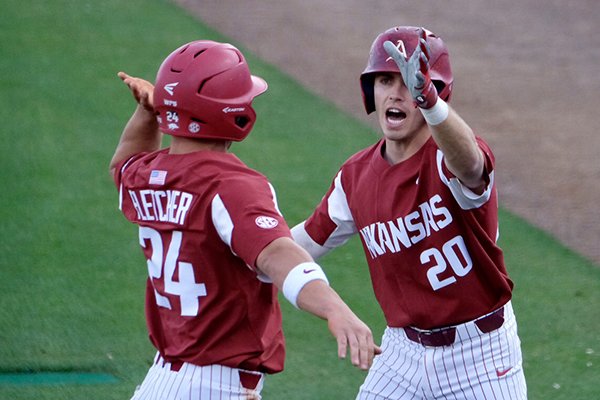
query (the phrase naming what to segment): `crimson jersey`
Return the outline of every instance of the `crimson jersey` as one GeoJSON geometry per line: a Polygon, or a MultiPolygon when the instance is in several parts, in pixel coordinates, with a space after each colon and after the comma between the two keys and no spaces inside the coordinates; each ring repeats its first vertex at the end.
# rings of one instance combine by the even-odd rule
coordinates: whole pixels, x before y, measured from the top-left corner
{"type": "Polygon", "coordinates": [[[392,166],[382,156],[383,140],[353,156],[344,163],[327,193],[311,217],[292,229],[294,238],[316,258],[343,244],[354,234],[359,233],[368,263],[375,295],[383,310],[388,326],[393,327],[415,326],[424,329],[453,325],[476,318],[492,311],[503,305],[510,299],[513,285],[506,272],[501,249],[496,244],[498,228],[496,188],[494,184],[494,156],[485,142],[478,137],[478,143],[486,158],[487,187],[483,194],[477,195],[464,186],[446,168],[441,151],[432,138],[412,157],[392,166]]]}
{"type": "Polygon", "coordinates": [[[231,367],[270,373],[282,371],[284,361],[284,340],[276,288],[266,277],[258,275],[255,263],[259,253],[272,241],[281,237],[290,237],[289,228],[278,210],[274,190],[264,176],[246,166],[233,154],[208,151],[172,155],[165,149],[154,153],[137,155],[117,167],[114,179],[119,188],[120,208],[128,220],[139,225],[139,241],[147,260],[149,276],[146,293],[146,317],[151,341],[167,361],[181,361],[201,365],[219,364],[231,367]]]}

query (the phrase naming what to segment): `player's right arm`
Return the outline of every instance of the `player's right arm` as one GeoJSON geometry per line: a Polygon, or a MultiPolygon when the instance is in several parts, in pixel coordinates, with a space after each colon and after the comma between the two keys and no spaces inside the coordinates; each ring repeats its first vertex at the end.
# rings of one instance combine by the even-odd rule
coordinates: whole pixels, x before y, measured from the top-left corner
{"type": "Polygon", "coordinates": [[[338,343],[338,356],[343,359],[349,350],[352,364],[366,371],[371,366],[374,355],[379,354],[381,350],[374,343],[372,333],[366,324],[359,319],[333,289],[329,285],[322,271],[309,254],[288,237],[282,237],[275,240],[265,247],[258,256],[256,264],[260,271],[267,275],[273,282],[295,306],[328,321],[328,327],[338,343]]]}
{"type": "Polygon", "coordinates": [[[114,169],[123,161],[138,153],[155,151],[160,148],[162,140],[162,134],[158,129],[158,123],[155,116],[153,105],[153,90],[154,86],[149,82],[140,78],[132,77],[122,71],[118,75],[129,88],[133,96],[137,103],[137,107],[124,129],[116,149],[109,166],[110,172],[114,177],[114,169]]]}

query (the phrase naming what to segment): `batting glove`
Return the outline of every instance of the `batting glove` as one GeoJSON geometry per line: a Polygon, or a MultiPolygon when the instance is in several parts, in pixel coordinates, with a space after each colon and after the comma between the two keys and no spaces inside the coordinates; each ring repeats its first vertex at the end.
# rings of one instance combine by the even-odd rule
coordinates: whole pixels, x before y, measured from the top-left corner
{"type": "Polygon", "coordinates": [[[436,104],[438,97],[437,91],[430,78],[429,67],[430,50],[426,41],[426,35],[425,30],[421,28],[419,42],[412,55],[408,60],[391,41],[384,42],[384,48],[389,56],[395,61],[398,66],[404,82],[417,106],[423,109],[428,109],[432,107],[436,104]]]}

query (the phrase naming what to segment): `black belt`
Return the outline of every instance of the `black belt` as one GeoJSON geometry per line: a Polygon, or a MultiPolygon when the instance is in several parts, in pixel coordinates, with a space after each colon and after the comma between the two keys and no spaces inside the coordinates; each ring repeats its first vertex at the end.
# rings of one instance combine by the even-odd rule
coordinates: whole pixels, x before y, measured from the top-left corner
{"type": "MultiPolygon", "coordinates": [[[[403,327],[407,337],[412,341],[424,345],[422,346],[436,347],[452,345],[454,343],[456,334],[456,327],[451,327],[428,331],[418,330],[411,327],[403,327]]],[[[489,333],[501,327],[504,321],[504,308],[502,307],[492,313],[474,321],[475,324],[482,333],[489,333]]]]}

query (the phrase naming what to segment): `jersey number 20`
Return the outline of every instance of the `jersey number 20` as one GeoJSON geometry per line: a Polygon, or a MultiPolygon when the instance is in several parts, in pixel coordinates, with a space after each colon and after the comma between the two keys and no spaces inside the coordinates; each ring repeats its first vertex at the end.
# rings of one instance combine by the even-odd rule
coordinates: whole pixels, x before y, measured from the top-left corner
{"type": "Polygon", "coordinates": [[[428,265],[433,261],[435,264],[428,269],[427,274],[428,279],[433,289],[438,290],[457,281],[455,276],[464,277],[472,269],[473,263],[462,236],[456,236],[443,245],[441,251],[436,248],[431,248],[422,252],[420,256],[420,260],[423,265],[428,265]],[[439,275],[447,270],[449,263],[454,275],[441,280],[439,275]]]}
{"type": "Polygon", "coordinates": [[[195,279],[193,267],[190,263],[178,261],[180,248],[182,240],[182,231],[173,231],[172,236],[163,265],[163,258],[164,248],[162,239],[158,231],[148,227],[140,227],[139,232],[139,239],[141,247],[146,248],[146,240],[149,240],[152,247],[152,256],[147,262],[149,276],[153,286],[156,299],[157,305],[168,309],[172,309],[171,302],[168,295],[179,297],[181,305],[181,316],[194,316],[198,315],[199,307],[199,296],[206,296],[206,289],[204,283],[197,283],[195,279]],[[164,279],[164,289],[163,293],[159,293],[153,279],[164,279]],[[178,268],[178,281],[174,280],[175,273],[178,268]]]}

